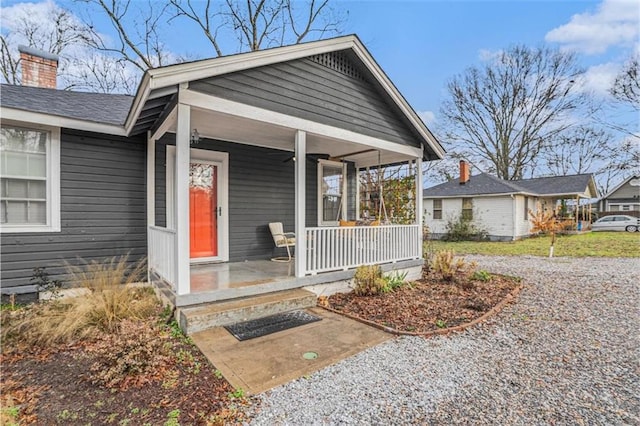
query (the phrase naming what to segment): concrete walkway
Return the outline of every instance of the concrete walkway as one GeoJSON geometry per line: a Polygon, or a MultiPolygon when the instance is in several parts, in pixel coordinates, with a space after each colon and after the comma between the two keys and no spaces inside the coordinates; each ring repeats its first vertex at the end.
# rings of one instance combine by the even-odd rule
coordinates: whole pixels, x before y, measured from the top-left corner
{"type": "Polygon", "coordinates": [[[241,388],[248,394],[256,394],[307,375],[390,339],[392,336],[377,329],[319,308],[309,308],[309,312],[323,318],[321,321],[246,341],[239,341],[223,328],[219,327],[192,334],[192,339],[202,352],[235,388],[241,388]],[[302,354],[313,352],[319,355],[314,359],[305,359],[302,354]]]}

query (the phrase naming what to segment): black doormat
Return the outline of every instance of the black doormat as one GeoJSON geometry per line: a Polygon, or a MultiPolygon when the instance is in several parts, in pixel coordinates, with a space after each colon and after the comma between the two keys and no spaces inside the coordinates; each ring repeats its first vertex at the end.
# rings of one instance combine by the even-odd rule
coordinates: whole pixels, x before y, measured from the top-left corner
{"type": "Polygon", "coordinates": [[[241,341],[259,337],[321,320],[321,318],[303,311],[297,310],[269,316],[257,319],[226,326],[224,328],[241,341]]]}

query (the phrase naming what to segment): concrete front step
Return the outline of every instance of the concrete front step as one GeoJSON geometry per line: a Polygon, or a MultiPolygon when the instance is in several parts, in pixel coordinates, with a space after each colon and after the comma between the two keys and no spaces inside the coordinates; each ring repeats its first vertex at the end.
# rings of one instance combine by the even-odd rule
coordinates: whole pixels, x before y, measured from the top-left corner
{"type": "Polygon", "coordinates": [[[215,302],[206,305],[191,308],[179,309],[178,315],[181,328],[188,335],[211,328],[255,319],[284,312],[316,306],[316,294],[299,288],[285,291],[276,292],[238,299],[215,302]]]}

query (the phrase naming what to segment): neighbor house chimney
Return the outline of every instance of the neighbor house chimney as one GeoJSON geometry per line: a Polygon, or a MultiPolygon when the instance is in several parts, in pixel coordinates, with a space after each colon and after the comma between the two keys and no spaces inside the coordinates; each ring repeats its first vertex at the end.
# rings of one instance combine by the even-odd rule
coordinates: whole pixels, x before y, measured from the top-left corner
{"type": "Polygon", "coordinates": [[[22,85],[26,86],[48,88],[55,89],[57,86],[57,77],[58,55],[53,54],[19,44],[18,49],[20,53],[20,57],[22,73],[22,85]]]}
{"type": "Polygon", "coordinates": [[[470,174],[469,165],[466,161],[462,160],[460,160],[460,182],[458,182],[462,185],[466,184],[469,180],[470,178],[470,174]]]}

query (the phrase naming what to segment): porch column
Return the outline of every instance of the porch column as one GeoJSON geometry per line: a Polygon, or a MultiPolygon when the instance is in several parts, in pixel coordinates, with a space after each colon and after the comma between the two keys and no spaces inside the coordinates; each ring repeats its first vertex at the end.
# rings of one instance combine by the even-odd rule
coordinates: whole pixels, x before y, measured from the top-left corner
{"type": "Polygon", "coordinates": [[[155,226],[155,141],[152,137],[151,132],[147,132],[147,146],[146,189],[147,201],[146,205],[147,209],[147,226],[155,226]]]}
{"type": "Polygon", "coordinates": [[[423,256],[423,244],[422,240],[423,230],[423,193],[422,158],[418,157],[416,160],[416,165],[415,169],[416,175],[416,201],[415,205],[416,209],[416,221],[419,226],[418,245],[418,252],[422,258],[423,256]]]}
{"type": "Polygon", "coordinates": [[[295,232],[296,236],[295,255],[295,277],[304,277],[306,272],[306,198],[305,192],[306,180],[306,131],[298,130],[295,136],[295,232]]]}
{"type": "Polygon", "coordinates": [[[177,122],[176,139],[175,172],[174,176],[175,188],[175,198],[174,209],[176,240],[176,266],[176,291],[178,295],[190,294],[190,240],[189,217],[189,180],[190,158],[190,106],[179,102],[177,108],[177,122]]]}

